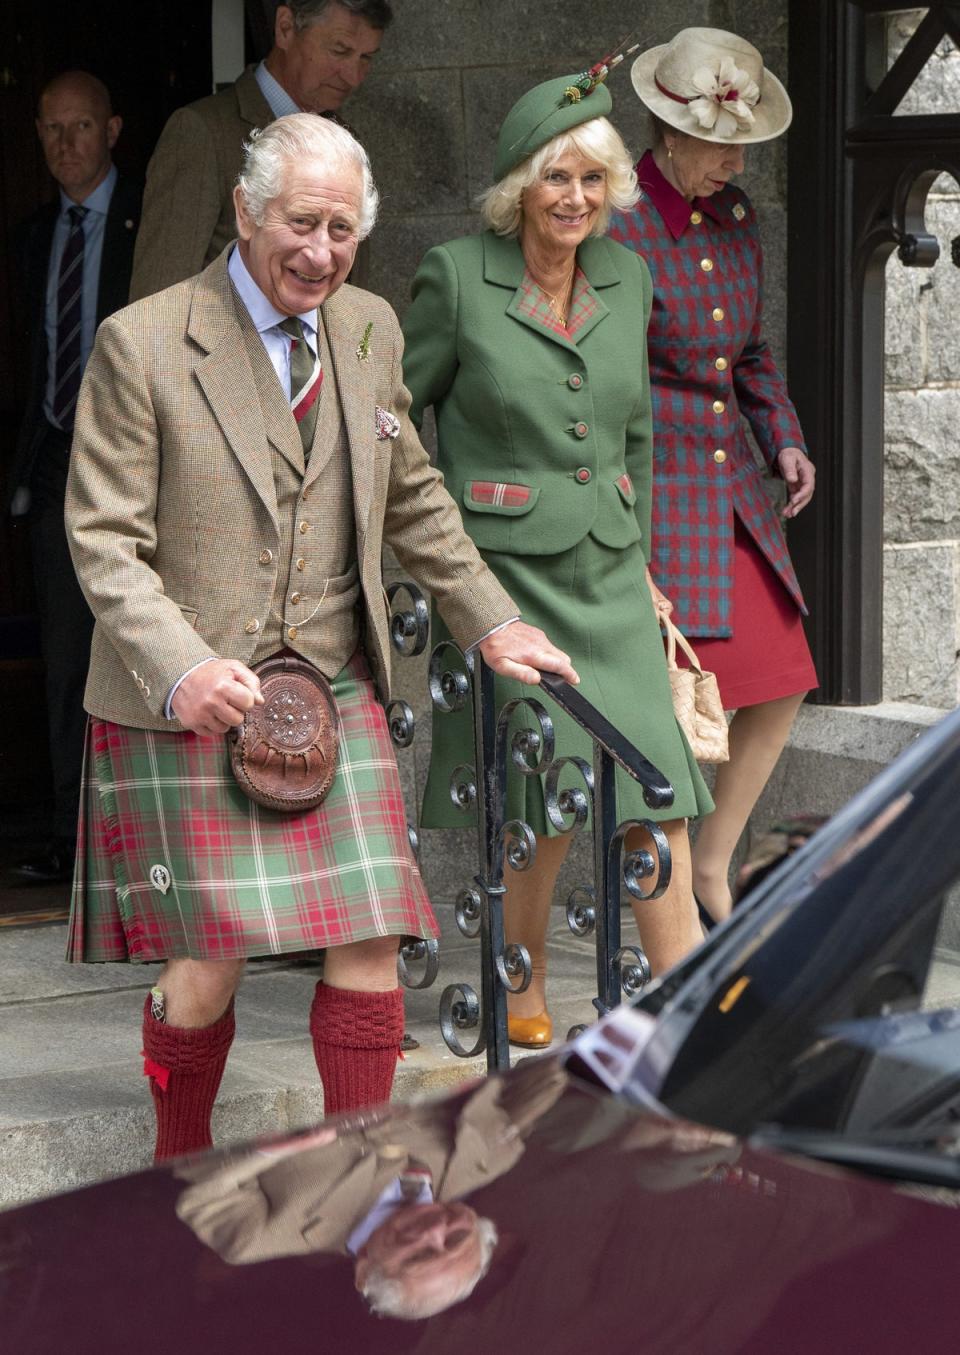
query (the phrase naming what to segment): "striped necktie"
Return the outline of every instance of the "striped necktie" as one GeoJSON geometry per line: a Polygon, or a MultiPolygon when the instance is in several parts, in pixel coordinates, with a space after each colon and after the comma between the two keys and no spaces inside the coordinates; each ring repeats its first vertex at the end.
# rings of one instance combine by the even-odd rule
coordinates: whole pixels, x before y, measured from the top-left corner
{"type": "Polygon", "coordinates": [[[57,332],[52,413],[59,427],[67,433],[72,430],[81,374],[82,297],[85,238],[83,224],[88,209],[75,205],[68,209],[71,223],[60,262],[57,296],[57,332]]]}
{"type": "Polygon", "coordinates": [[[290,362],[291,384],[291,408],[298,425],[305,457],[309,457],[317,419],[319,397],[323,379],[323,373],[319,353],[314,354],[306,338],[300,319],[296,317],[289,317],[278,326],[291,340],[290,362]]]}

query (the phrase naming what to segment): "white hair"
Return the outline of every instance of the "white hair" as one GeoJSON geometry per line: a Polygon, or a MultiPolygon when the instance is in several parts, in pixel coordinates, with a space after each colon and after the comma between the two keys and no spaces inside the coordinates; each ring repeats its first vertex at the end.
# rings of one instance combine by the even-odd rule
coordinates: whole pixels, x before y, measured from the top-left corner
{"type": "Polygon", "coordinates": [[[605,235],[613,209],[627,211],[635,205],[640,196],[633,164],[622,138],[606,117],[596,117],[550,140],[481,195],[478,200],[485,225],[499,235],[513,236],[518,233],[522,218],[522,198],[524,191],[543,178],[565,154],[573,152],[602,166],[606,173],[606,192],[603,206],[596,217],[589,235],[600,236],[605,235]]]}
{"type": "Polygon", "coordinates": [[[365,238],[374,227],[379,200],[366,151],[348,130],[331,119],[311,113],[300,113],[280,118],[261,130],[254,130],[245,144],[243,164],[237,181],[251,218],[258,225],[262,225],[267,204],[281,193],[287,165],[298,160],[320,160],[335,167],[350,167],[360,172],[362,185],[360,210],[359,239],[365,238]]]}
{"type": "Polygon", "coordinates": [[[443,1311],[467,1298],[489,1270],[498,1238],[498,1232],[493,1220],[478,1217],[475,1228],[480,1255],[479,1266],[454,1288],[422,1298],[409,1295],[402,1281],[384,1276],[379,1267],[372,1267],[362,1288],[363,1295],[372,1311],[378,1316],[406,1320],[424,1319],[443,1311]]]}

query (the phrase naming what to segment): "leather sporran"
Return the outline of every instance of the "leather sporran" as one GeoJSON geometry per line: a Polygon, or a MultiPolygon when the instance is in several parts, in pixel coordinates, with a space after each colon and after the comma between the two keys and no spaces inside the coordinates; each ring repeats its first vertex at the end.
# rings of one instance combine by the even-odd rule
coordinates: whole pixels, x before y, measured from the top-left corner
{"type": "Polygon", "coordinates": [[[293,655],[282,655],[261,662],[251,669],[260,679],[263,704],[255,706],[246,714],[243,724],[231,732],[230,756],[233,773],[241,789],[254,801],[270,809],[288,813],[305,812],[322,803],[334,780],[339,748],[339,718],[333,692],[327,679],[314,667],[293,655]]]}
{"type": "Polygon", "coordinates": [[[716,677],[713,673],[702,671],[694,649],[671,620],[661,617],[667,636],[667,664],[675,716],[683,731],[693,754],[698,762],[719,763],[729,761],[728,726],[716,677]],[[677,665],[676,652],[678,644],[686,655],[690,666],[683,669],[677,665]]]}

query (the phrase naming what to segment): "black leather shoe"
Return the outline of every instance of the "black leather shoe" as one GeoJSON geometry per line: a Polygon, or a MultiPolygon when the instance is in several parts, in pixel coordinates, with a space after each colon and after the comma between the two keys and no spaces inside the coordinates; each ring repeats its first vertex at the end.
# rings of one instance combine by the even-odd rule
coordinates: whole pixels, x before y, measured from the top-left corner
{"type": "Polygon", "coordinates": [[[46,884],[70,881],[72,879],[76,850],[75,842],[55,838],[45,850],[36,856],[18,863],[13,868],[13,872],[26,881],[39,884],[46,884]]]}

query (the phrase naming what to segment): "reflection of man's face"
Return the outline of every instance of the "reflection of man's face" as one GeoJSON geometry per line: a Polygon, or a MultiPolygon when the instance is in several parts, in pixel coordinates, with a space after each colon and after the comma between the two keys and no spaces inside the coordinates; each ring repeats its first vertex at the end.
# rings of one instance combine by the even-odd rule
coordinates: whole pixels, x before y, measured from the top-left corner
{"type": "Polygon", "coordinates": [[[411,1306],[431,1307],[445,1295],[459,1292],[481,1265],[481,1250],[476,1212],[466,1204],[456,1203],[407,1204],[397,1209],[371,1235],[357,1255],[355,1273],[357,1288],[362,1290],[368,1278],[375,1270],[381,1276],[401,1285],[411,1306]]]}

